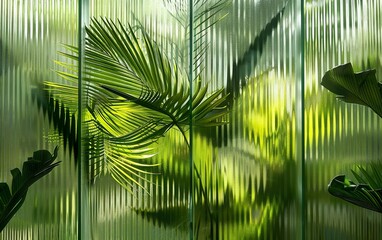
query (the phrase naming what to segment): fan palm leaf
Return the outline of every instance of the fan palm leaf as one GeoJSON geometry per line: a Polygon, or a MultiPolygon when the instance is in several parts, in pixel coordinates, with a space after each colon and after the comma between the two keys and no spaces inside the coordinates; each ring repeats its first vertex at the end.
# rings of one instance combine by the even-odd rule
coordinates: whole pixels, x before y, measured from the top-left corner
{"type": "MultiPolygon", "coordinates": [[[[95,172],[91,173],[93,179],[105,171],[110,173],[118,183],[130,190],[134,184],[143,187],[141,180],[146,181],[145,175],[153,173],[152,168],[156,164],[148,164],[144,160],[154,156],[154,142],[174,126],[182,133],[186,142],[188,142],[186,132],[189,127],[191,113],[195,125],[211,126],[224,124],[223,118],[228,113],[228,109],[221,105],[227,100],[222,89],[209,94],[207,86],[202,86],[200,77],[190,83],[186,74],[179,69],[175,63],[171,64],[167,57],[162,53],[157,45],[142,28],[124,27],[121,22],[116,23],[106,18],[94,19],[86,29],[87,35],[85,47],[85,66],[83,82],[86,101],[84,127],[92,137],[85,138],[87,152],[90,162],[98,166],[90,166],[95,172]],[[190,84],[195,84],[194,93],[190,94],[190,84]]],[[[50,93],[70,106],[74,106],[77,101],[76,95],[77,87],[69,84],[78,82],[78,72],[75,66],[62,62],[56,62],[66,70],[57,73],[69,82],[67,84],[47,83],[50,93]]],[[[78,60],[78,51],[76,47],[65,45],[66,49],[71,53],[60,53],[71,60],[78,60]]]]}
{"type": "MultiPolygon", "coordinates": [[[[206,38],[207,30],[223,19],[228,13],[227,8],[231,2],[231,0],[218,0],[214,1],[200,0],[193,1],[193,57],[192,61],[194,76],[201,74],[204,69],[204,65],[205,53],[209,46],[209,43],[206,38]]],[[[171,0],[162,0],[169,12],[181,25],[185,31],[188,40],[190,35],[189,18],[189,7],[188,3],[171,0]]],[[[184,56],[180,52],[179,55],[184,56]]]]}

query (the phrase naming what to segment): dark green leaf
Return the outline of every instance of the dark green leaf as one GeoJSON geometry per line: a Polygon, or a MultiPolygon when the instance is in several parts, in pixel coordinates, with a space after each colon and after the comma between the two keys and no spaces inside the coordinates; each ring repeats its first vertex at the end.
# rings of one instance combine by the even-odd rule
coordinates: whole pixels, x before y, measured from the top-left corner
{"type": "Polygon", "coordinates": [[[341,65],[334,68],[325,73],[322,80],[321,84],[326,88],[337,95],[340,100],[350,103],[354,103],[364,105],[369,107],[382,118],[382,84],[377,81],[376,76],[376,70],[369,70],[358,73],[354,73],[351,63],[346,63],[348,64],[341,65]]]}
{"type": "MultiPolygon", "coordinates": [[[[49,122],[53,123],[54,127],[63,138],[64,146],[64,151],[69,144],[69,150],[74,156],[75,162],[77,159],[77,154],[78,150],[76,126],[77,122],[77,117],[74,111],[70,110],[71,106],[75,106],[77,109],[77,96],[73,102],[69,100],[74,98],[72,97],[77,95],[78,89],[72,86],[52,83],[47,83],[46,86],[49,86],[49,91],[45,89],[43,85],[39,85],[33,90],[32,94],[34,101],[36,101],[38,105],[49,118],[49,122]],[[57,100],[53,99],[51,95],[60,96],[64,101],[59,104],[57,104],[58,108],[56,108],[56,104],[57,100]],[[64,110],[65,114],[61,114],[64,110]],[[65,105],[61,104],[65,102],[65,105]],[[54,115],[57,118],[53,118],[54,115]]],[[[48,154],[45,158],[49,158],[48,154]]]]}
{"type": "Polygon", "coordinates": [[[228,103],[229,107],[232,107],[233,101],[235,99],[240,95],[241,89],[247,85],[247,77],[253,72],[254,66],[256,66],[259,59],[263,52],[264,47],[268,39],[279,24],[281,20],[285,7],[285,5],[266,25],[256,37],[242,56],[238,60],[233,66],[232,71],[232,76],[227,79],[227,83],[226,92],[228,94],[228,103]]]}
{"type": "Polygon", "coordinates": [[[376,189],[371,188],[368,184],[356,184],[347,178],[343,174],[334,178],[330,183],[328,187],[328,191],[333,195],[358,206],[365,208],[382,213],[382,188],[376,189]]]}
{"type": "Polygon", "coordinates": [[[54,155],[51,155],[49,151],[45,150],[41,150],[34,152],[33,157],[28,158],[28,160],[24,162],[23,167],[23,172],[16,168],[10,171],[13,177],[12,184],[12,195],[9,189],[9,186],[5,183],[0,183],[0,233],[6,225],[18,210],[21,206],[25,200],[28,189],[32,184],[42,177],[47,174],[55,167],[60,163],[52,163],[57,156],[57,146],[54,151],[54,155]]]}
{"type": "Polygon", "coordinates": [[[19,190],[21,186],[23,181],[21,171],[17,168],[13,169],[12,168],[11,173],[13,178],[12,181],[12,194],[15,194],[16,191],[19,190]]]}
{"type": "Polygon", "coordinates": [[[2,182],[1,184],[0,182],[0,212],[2,212],[5,207],[7,203],[11,198],[11,193],[9,187],[6,183],[2,182]]]}
{"type": "Polygon", "coordinates": [[[188,222],[187,215],[188,211],[189,211],[187,206],[177,206],[175,207],[167,207],[153,210],[139,209],[135,209],[135,212],[144,218],[154,222],[158,224],[164,224],[167,226],[175,226],[178,228],[182,228],[186,230],[188,226],[188,222]]]}

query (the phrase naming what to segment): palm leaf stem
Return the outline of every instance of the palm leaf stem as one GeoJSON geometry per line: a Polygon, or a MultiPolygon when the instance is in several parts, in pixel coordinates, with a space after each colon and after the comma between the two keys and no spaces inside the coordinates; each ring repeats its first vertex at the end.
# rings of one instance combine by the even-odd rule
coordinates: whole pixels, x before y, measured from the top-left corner
{"type": "MultiPolygon", "coordinates": [[[[109,87],[107,86],[102,85],[101,87],[107,90],[125,98],[126,99],[134,102],[137,104],[147,108],[161,113],[167,116],[172,120],[172,124],[174,124],[180,131],[188,147],[189,148],[190,148],[190,144],[188,140],[184,130],[181,128],[176,119],[172,114],[165,110],[152,104],[150,104],[135,97],[128,94],[109,87]]],[[[213,219],[213,217],[210,204],[208,198],[207,194],[203,186],[201,177],[197,167],[195,163],[193,163],[195,173],[196,173],[197,178],[200,185],[200,189],[204,198],[205,198],[206,203],[206,207],[210,218],[213,219]]]]}
{"type": "Polygon", "coordinates": [[[207,194],[203,186],[201,177],[199,172],[195,164],[196,163],[193,163],[195,172],[199,181],[200,185],[200,187],[202,194],[205,199],[206,203],[206,207],[208,211],[208,214],[211,220],[213,220],[213,215],[211,210],[211,206],[207,196],[207,194]]]}
{"type": "MultiPolygon", "coordinates": [[[[126,99],[134,102],[137,104],[147,108],[161,113],[167,116],[172,120],[172,124],[174,124],[180,131],[188,147],[189,148],[190,148],[190,144],[188,140],[184,130],[181,128],[176,119],[171,113],[155,105],[151,104],[148,103],[128,94],[106,86],[102,85],[101,87],[107,90],[125,98],[126,99]]],[[[207,194],[203,186],[201,177],[197,167],[194,162],[193,164],[195,173],[196,173],[197,178],[200,185],[200,189],[204,198],[205,198],[206,203],[206,207],[208,211],[208,213],[211,219],[213,219],[213,217],[210,204],[208,198],[207,194]]]]}
{"type": "Polygon", "coordinates": [[[184,130],[181,128],[178,122],[174,116],[169,112],[153,104],[151,104],[145,101],[140,100],[140,99],[123,92],[117,90],[104,85],[101,86],[101,87],[120,96],[121,96],[128,100],[132,101],[137,104],[146,108],[156,111],[165,115],[169,117],[174,125],[177,127],[183,136],[188,147],[191,148],[184,130]]]}

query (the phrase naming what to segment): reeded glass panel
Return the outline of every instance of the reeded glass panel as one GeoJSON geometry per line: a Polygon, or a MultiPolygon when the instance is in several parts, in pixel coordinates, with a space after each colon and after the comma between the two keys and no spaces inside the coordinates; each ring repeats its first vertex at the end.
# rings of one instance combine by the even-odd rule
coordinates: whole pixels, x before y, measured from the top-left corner
{"type": "MultiPolygon", "coordinates": [[[[0,239],[76,239],[77,233],[76,215],[77,179],[73,154],[69,154],[68,146],[64,147],[64,143],[61,137],[64,131],[58,131],[59,126],[52,123],[58,119],[64,119],[65,114],[61,114],[59,108],[49,98],[42,83],[46,81],[63,82],[54,71],[61,69],[53,62],[61,57],[56,53],[63,50],[62,43],[76,44],[77,38],[77,20],[76,1],[18,1],[6,0],[0,2],[0,182],[12,183],[11,169],[17,168],[21,170],[23,178],[18,178],[16,172],[13,172],[13,179],[22,179],[19,186],[26,186],[31,180],[32,173],[36,175],[39,164],[23,168],[23,164],[35,151],[44,149],[52,153],[55,146],[59,146],[57,160],[62,162],[48,174],[29,187],[24,203],[0,234],[0,239]]],[[[35,156],[34,160],[43,161],[39,156],[35,156]]],[[[4,184],[0,195],[4,196],[4,184]]],[[[7,204],[8,208],[15,205],[7,204]]],[[[13,187],[18,186],[14,182],[13,187]]],[[[13,195],[14,199],[20,199],[13,195]]]]}
{"type": "Polygon", "coordinates": [[[358,207],[329,195],[327,189],[328,182],[337,175],[344,174],[357,183],[350,170],[356,170],[358,165],[366,167],[381,160],[381,120],[373,111],[366,107],[337,101],[334,94],[321,87],[320,83],[325,72],[338,65],[350,62],[356,72],[372,68],[376,70],[377,79],[381,82],[382,72],[381,58],[382,34],[381,18],[382,14],[382,3],[378,0],[356,1],[358,0],[340,1],[322,0],[324,1],[306,1],[305,8],[305,70],[305,137],[307,218],[306,229],[306,239],[379,239],[381,235],[381,214],[358,207]]]}
{"type": "Polygon", "coordinates": [[[141,0],[131,1],[112,1],[90,1],[89,6],[90,18],[85,51],[85,96],[89,116],[85,118],[83,127],[88,129],[88,136],[84,136],[84,144],[88,145],[89,177],[92,181],[89,187],[89,199],[90,223],[89,235],[94,239],[187,239],[190,234],[190,182],[188,114],[187,110],[189,97],[188,68],[188,3],[184,1],[141,0]],[[99,93],[108,95],[105,102],[95,100],[99,93]]]}
{"type": "Polygon", "coordinates": [[[200,239],[298,239],[300,235],[300,197],[299,192],[300,176],[299,169],[301,158],[298,158],[297,148],[299,133],[296,125],[301,121],[297,112],[299,101],[296,90],[301,82],[299,68],[299,6],[297,1],[255,1],[235,0],[226,2],[228,6],[221,8],[219,22],[212,18],[194,19],[195,30],[194,39],[202,38],[194,44],[194,54],[202,57],[192,65],[198,67],[193,71],[201,76],[201,81],[209,85],[209,92],[222,88],[222,95],[227,94],[226,101],[220,106],[229,108],[229,115],[222,116],[227,123],[217,127],[194,126],[193,137],[193,157],[195,167],[201,176],[195,175],[194,237],[200,239]]]}
{"type": "MultiPolygon", "coordinates": [[[[328,194],[327,185],[336,175],[343,174],[356,181],[351,172],[359,166],[369,168],[381,160],[381,118],[367,107],[341,102],[320,84],[325,73],[336,66],[350,62],[356,72],[375,68],[377,80],[382,79],[382,4],[380,0],[215,0],[136,0],[26,1],[4,0],[0,5],[0,181],[15,185],[28,187],[34,172],[42,167],[42,178],[29,187],[24,203],[0,234],[1,239],[324,239],[379,239],[382,220],[380,214],[353,205],[328,194]],[[55,146],[59,146],[57,160],[50,162],[55,146]],[[86,26],[86,32],[79,34],[79,25],[86,26]],[[49,172],[49,165],[62,161],[49,172]],[[23,168],[23,161],[32,158],[23,168]],[[33,153],[44,148],[47,152],[33,153]]],[[[8,194],[6,185],[0,184],[0,211],[10,208],[3,202],[24,195],[8,194]]]]}

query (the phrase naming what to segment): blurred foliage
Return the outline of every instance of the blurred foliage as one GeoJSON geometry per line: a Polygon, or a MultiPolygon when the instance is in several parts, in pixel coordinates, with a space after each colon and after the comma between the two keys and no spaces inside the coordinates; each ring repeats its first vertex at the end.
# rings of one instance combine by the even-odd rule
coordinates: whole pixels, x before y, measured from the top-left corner
{"type": "MultiPolygon", "coordinates": [[[[141,27],[134,28],[130,26],[126,28],[120,23],[115,23],[108,19],[97,20],[93,19],[87,30],[87,36],[85,50],[85,73],[84,81],[85,105],[84,109],[85,113],[83,128],[88,130],[83,141],[89,157],[90,174],[92,179],[106,171],[110,173],[116,181],[127,189],[132,191],[132,184],[137,184],[144,188],[137,179],[146,179],[142,175],[154,173],[150,169],[157,164],[147,164],[142,160],[150,158],[154,155],[153,144],[171,128],[176,127],[182,134],[188,145],[188,138],[186,133],[192,112],[194,125],[212,126],[223,124],[222,118],[229,111],[224,106],[225,96],[221,90],[208,94],[208,86],[201,86],[200,78],[194,80],[194,93],[191,99],[187,78],[182,70],[177,68],[175,63],[171,64],[155,43],[141,27]]],[[[74,106],[77,101],[77,86],[47,82],[46,85],[51,95],[67,106],[74,106]]],[[[57,62],[68,70],[57,72],[68,81],[77,82],[77,73],[76,66],[62,62],[57,62]]],[[[78,48],[71,46],[66,46],[71,53],[61,53],[66,57],[74,60],[78,59],[78,48]]],[[[76,108],[69,111],[75,112],[76,108]]]]}
{"type": "Polygon", "coordinates": [[[12,178],[12,189],[4,182],[0,183],[0,233],[7,224],[20,208],[24,202],[28,191],[29,187],[33,184],[38,180],[52,171],[54,167],[58,166],[60,162],[53,163],[57,156],[58,146],[54,150],[53,156],[49,151],[45,150],[41,150],[33,152],[33,156],[28,158],[28,160],[23,163],[23,167],[21,172],[18,168],[11,170],[12,178]]]}
{"type": "MultiPolygon", "coordinates": [[[[336,67],[325,73],[321,84],[326,88],[337,95],[337,98],[345,102],[363,105],[370,107],[375,113],[382,117],[382,84],[376,80],[376,70],[368,70],[358,73],[354,73],[351,63],[347,63],[336,67]]],[[[344,175],[340,175],[331,180],[328,187],[328,191],[333,195],[359,206],[378,212],[382,212],[382,177],[380,165],[371,165],[371,169],[367,170],[363,167],[359,166],[359,173],[352,171],[355,178],[358,180],[359,184],[356,184],[344,175]]]]}
{"type": "MultiPolygon", "coordinates": [[[[236,232],[237,239],[266,238],[269,226],[279,229],[276,234],[283,234],[277,221],[295,197],[294,187],[296,174],[291,173],[295,167],[292,157],[294,149],[293,141],[284,137],[293,137],[293,124],[292,113],[284,109],[288,96],[273,95],[265,102],[261,102],[262,93],[253,91],[264,87],[269,90],[277,79],[270,71],[259,77],[247,77],[259,61],[265,45],[279,25],[284,11],[284,6],[270,20],[249,45],[247,49],[234,65],[232,78],[227,79],[226,88],[211,92],[197,73],[192,81],[194,91],[190,100],[188,69],[182,69],[180,64],[170,62],[165,54],[141,25],[124,27],[122,23],[104,19],[93,19],[87,30],[85,57],[84,89],[85,101],[83,130],[85,154],[89,163],[89,177],[92,182],[101,174],[110,173],[117,182],[133,193],[150,193],[153,204],[149,206],[139,206],[133,209],[143,217],[167,226],[188,227],[188,222],[183,218],[188,211],[189,205],[187,197],[191,190],[190,175],[194,173],[195,185],[195,225],[198,238],[217,238],[222,231],[236,232]],[[229,113],[227,107],[238,110],[252,94],[256,96],[250,104],[249,117],[239,119],[244,123],[240,131],[251,133],[245,138],[249,139],[248,146],[240,146],[234,149],[226,143],[215,143],[216,139],[227,140],[221,137],[222,131],[232,131],[231,127],[225,127],[228,117],[234,119],[237,112],[229,113]],[[189,148],[187,132],[191,113],[196,127],[194,136],[195,162],[195,173],[191,172],[187,161],[189,148]],[[249,219],[244,223],[239,219],[242,215],[249,219]],[[181,149],[174,156],[173,146],[181,149]],[[279,192],[280,185],[285,186],[285,191],[279,192]],[[272,110],[270,115],[266,110],[270,105],[272,110]],[[160,184],[175,184],[169,188],[160,184]],[[239,174],[240,182],[236,180],[239,174]]],[[[56,63],[66,70],[57,72],[67,83],[46,82],[40,89],[44,91],[45,110],[55,127],[64,139],[64,144],[75,149],[76,129],[74,125],[77,114],[78,73],[77,68],[78,48],[66,45],[66,53],[60,54],[69,60],[56,63]]],[[[203,69],[203,55],[209,43],[205,41],[206,30],[225,16],[224,9],[228,1],[197,1],[205,6],[197,7],[194,43],[196,47],[193,64],[194,71],[199,74],[203,69]]],[[[174,11],[174,16],[182,22],[181,11],[174,11]]],[[[278,86],[281,91],[287,82],[284,78],[278,86]]],[[[174,1],[167,1],[168,6],[174,1]]]]}

